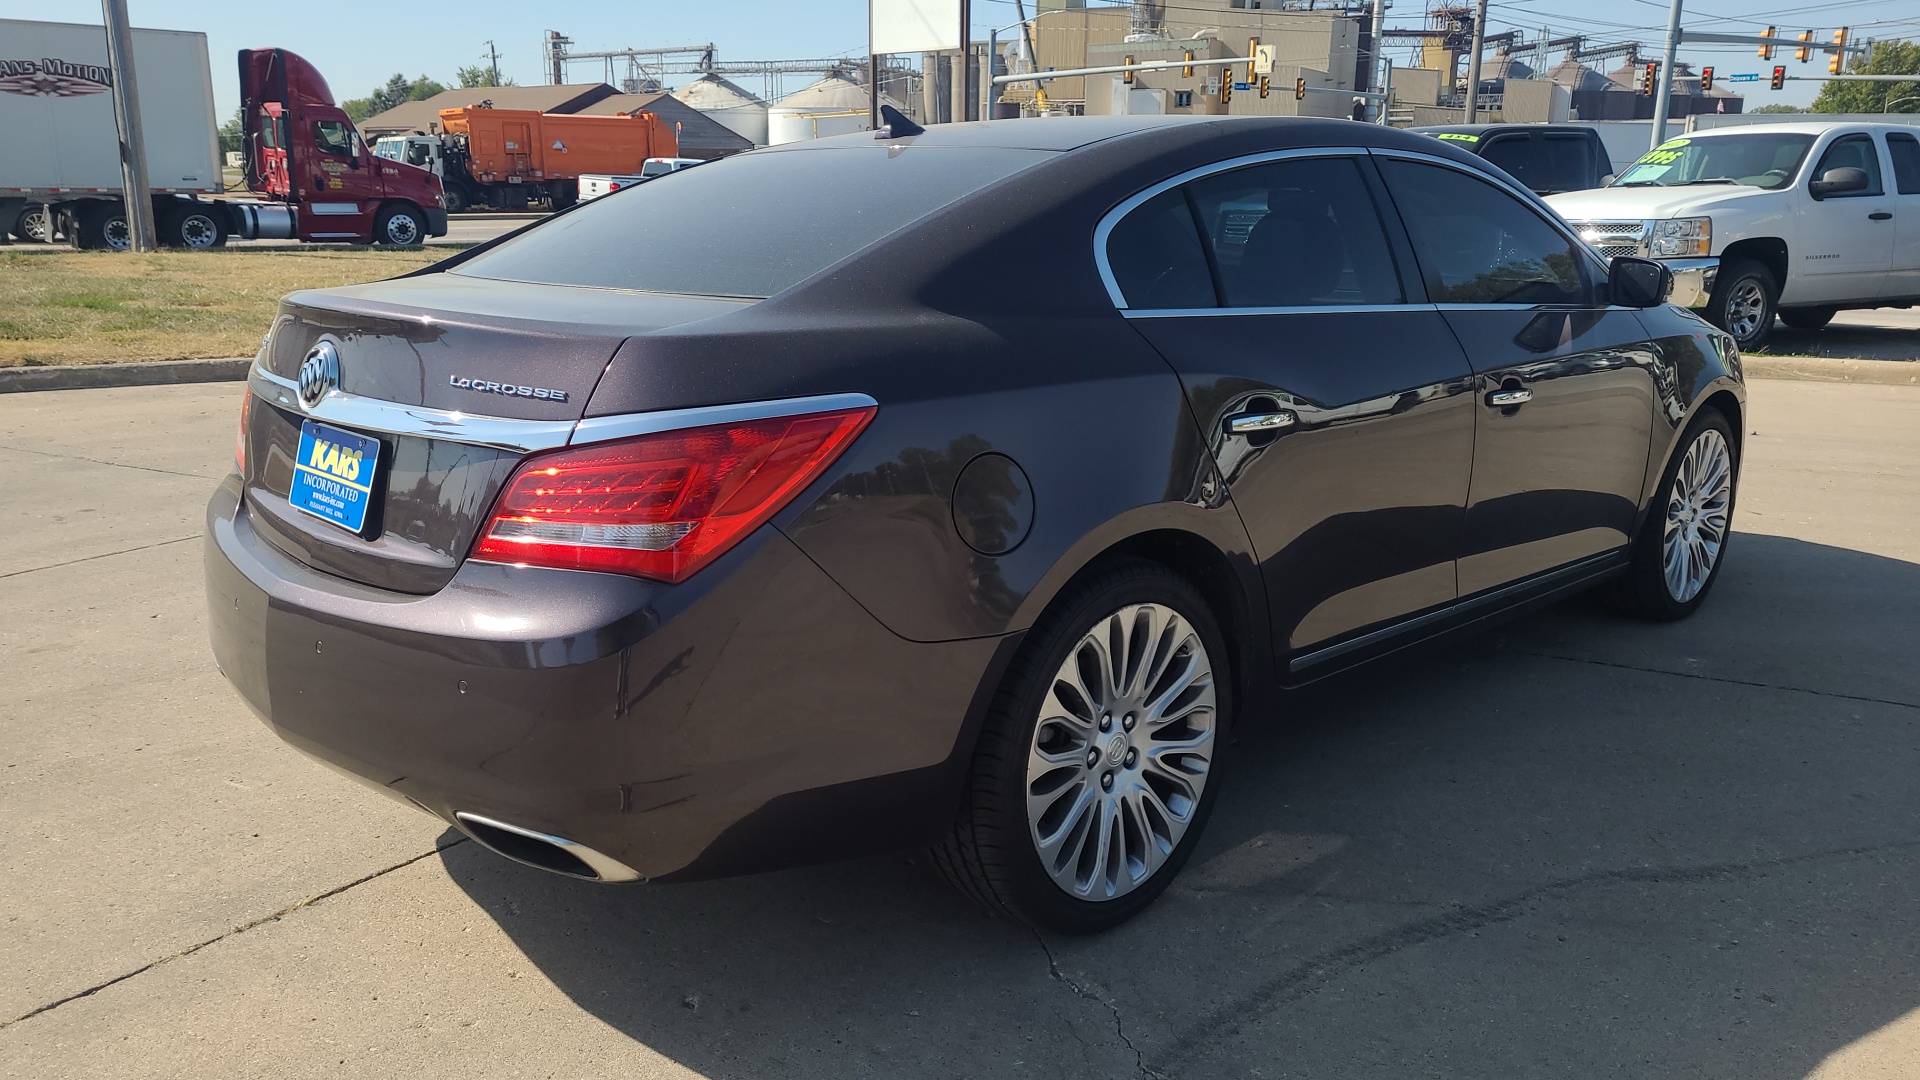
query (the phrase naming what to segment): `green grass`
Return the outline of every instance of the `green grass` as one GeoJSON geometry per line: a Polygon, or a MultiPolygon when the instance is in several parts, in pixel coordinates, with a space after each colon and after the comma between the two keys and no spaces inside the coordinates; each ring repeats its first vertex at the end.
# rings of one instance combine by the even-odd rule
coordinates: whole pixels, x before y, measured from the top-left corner
{"type": "Polygon", "coordinates": [[[253,355],[282,295],[302,289],[330,287],[391,277],[426,266],[452,253],[448,249],[414,250],[308,247],[295,249],[238,249],[210,252],[164,252],[149,254],[0,249],[0,367],[103,363],[253,355]]]}

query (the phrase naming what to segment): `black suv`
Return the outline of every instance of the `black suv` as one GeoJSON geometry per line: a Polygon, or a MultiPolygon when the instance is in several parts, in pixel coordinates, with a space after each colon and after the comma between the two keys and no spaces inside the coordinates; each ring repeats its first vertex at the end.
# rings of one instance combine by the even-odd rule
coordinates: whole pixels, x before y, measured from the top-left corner
{"type": "Polygon", "coordinates": [[[1568,125],[1516,124],[1485,124],[1411,128],[1487,160],[1539,195],[1603,187],[1612,173],[1611,160],[1598,133],[1590,127],[1568,125]]]}

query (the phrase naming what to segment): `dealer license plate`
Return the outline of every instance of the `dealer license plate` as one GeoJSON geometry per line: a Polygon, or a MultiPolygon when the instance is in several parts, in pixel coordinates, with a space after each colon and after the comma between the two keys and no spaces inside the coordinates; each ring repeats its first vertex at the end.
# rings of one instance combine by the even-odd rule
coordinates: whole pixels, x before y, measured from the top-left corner
{"type": "Polygon", "coordinates": [[[364,531],[380,447],[378,440],[308,420],[303,422],[289,498],[292,506],[357,534],[364,531]]]}

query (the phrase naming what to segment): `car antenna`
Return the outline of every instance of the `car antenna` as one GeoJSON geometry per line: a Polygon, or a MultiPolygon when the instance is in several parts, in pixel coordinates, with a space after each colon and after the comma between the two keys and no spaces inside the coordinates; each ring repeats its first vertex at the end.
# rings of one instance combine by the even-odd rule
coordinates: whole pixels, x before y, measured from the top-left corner
{"type": "Polygon", "coordinates": [[[875,130],[875,139],[884,140],[917,136],[925,132],[925,128],[911,120],[893,106],[884,104],[880,107],[881,125],[875,130]]]}

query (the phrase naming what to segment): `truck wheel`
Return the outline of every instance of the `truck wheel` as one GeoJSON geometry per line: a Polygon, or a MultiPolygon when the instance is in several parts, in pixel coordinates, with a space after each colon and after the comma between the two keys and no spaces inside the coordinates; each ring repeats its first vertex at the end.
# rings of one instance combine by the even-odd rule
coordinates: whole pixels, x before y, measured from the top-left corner
{"type": "Polygon", "coordinates": [[[579,192],[577,181],[565,180],[553,181],[549,197],[551,209],[556,212],[567,209],[578,202],[579,192]]]}
{"type": "Polygon", "coordinates": [[[1779,313],[1780,320],[1791,328],[1803,330],[1819,330],[1828,325],[1837,313],[1838,308],[1830,306],[1791,308],[1782,309],[1779,313]]]}
{"type": "Polygon", "coordinates": [[[72,240],[74,246],[82,250],[102,250],[125,251],[131,247],[131,230],[123,207],[117,203],[96,203],[86,207],[80,212],[72,240]]]}
{"type": "Polygon", "coordinates": [[[396,203],[388,206],[381,211],[376,219],[373,238],[375,243],[396,246],[417,246],[423,243],[426,235],[426,225],[423,213],[408,203],[396,203]]]}
{"type": "Polygon", "coordinates": [[[15,239],[40,243],[52,243],[54,238],[50,215],[44,206],[32,206],[21,212],[10,230],[11,234],[15,239]]]}
{"type": "Polygon", "coordinates": [[[1756,262],[1734,259],[1721,267],[1706,312],[1708,320],[1732,336],[1742,351],[1758,348],[1772,331],[1779,288],[1767,268],[1756,262]]]}
{"type": "Polygon", "coordinates": [[[228,238],[227,228],[222,220],[207,207],[190,204],[182,208],[169,212],[162,220],[162,241],[166,246],[197,250],[207,250],[224,246],[228,238]]]}
{"type": "Polygon", "coordinates": [[[456,185],[448,185],[443,188],[443,206],[449,214],[462,213],[470,208],[471,203],[464,189],[456,185]]]}

